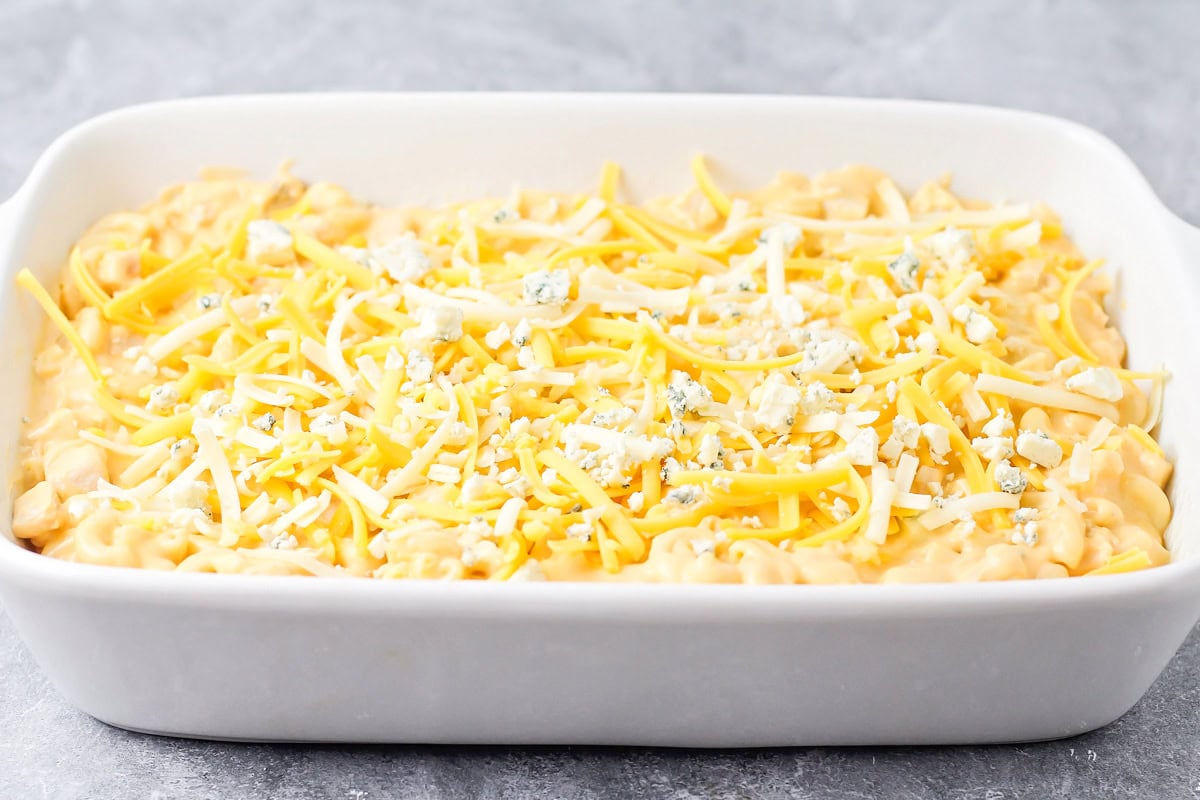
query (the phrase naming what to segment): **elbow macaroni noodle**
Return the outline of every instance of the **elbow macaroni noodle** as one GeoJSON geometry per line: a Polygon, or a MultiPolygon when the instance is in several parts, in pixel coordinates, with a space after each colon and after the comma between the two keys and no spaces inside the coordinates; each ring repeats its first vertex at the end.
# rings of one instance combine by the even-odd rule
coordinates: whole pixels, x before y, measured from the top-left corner
{"type": "Polygon", "coordinates": [[[1170,464],[1153,438],[1166,374],[1123,370],[1124,343],[1101,307],[1110,281],[1075,250],[1052,211],[1040,206],[989,206],[952,195],[947,179],[929,183],[907,198],[883,172],[858,165],[810,178],[785,173],[761,190],[726,195],[696,157],[696,189],[638,206],[619,199],[619,169],[606,164],[594,195],[523,192],[436,209],[373,207],[326,183],[304,184],[285,172],[265,183],[222,172],[169,189],[142,210],[105,216],[72,249],[61,287],[50,294],[26,270],[18,278],[51,319],[22,450],[23,491],[15,502],[13,530],[47,556],[83,562],[167,570],[378,577],[780,583],[961,581],[1072,576],[1133,570],[1165,563],[1170,464]]]}

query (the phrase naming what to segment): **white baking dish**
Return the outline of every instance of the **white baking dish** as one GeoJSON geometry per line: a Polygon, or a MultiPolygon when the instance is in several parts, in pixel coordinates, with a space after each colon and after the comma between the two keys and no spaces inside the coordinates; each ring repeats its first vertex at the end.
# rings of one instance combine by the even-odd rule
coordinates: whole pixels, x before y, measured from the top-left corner
{"type": "MultiPolygon", "coordinates": [[[[52,281],[71,241],[99,214],[139,203],[203,165],[230,164],[265,173],[290,156],[302,176],[338,181],[365,198],[388,203],[423,202],[508,190],[512,183],[568,190],[591,186],[603,158],[628,167],[628,189],[637,194],[678,190],[688,183],[687,156],[700,149],[714,156],[720,181],[733,186],[760,183],[782,168],[809,172],[858,160],[884,167],[907,185],[949,170],[969,196],[1049,201],[1087,253],[1107,257],[1120,273],[1118,313],[1135,367],[1173,369],[1161,439],[1177,466],[1169,542],[1177,561],[1161,569],[1111,577],[979,585],[775,587],[416,583],[167,574],[69,564],[35,555],[0,536],[0,594],[15,625],[53,682],[79,708],[117,726],[169,734],[234,739],[725,746],[981,742],[1061,737],[1101,726],[1129,710],[1157,676],[1200,615],[1200,519],[1193,487],[1200,483],[1200,428],[1185,420],[1200,377],[1186,320],[1200,318],[1200,287],[1192,269],[1200,233],[1168,213],[1127,158],[1105,138],[1072,123],[1018,112],[910,102],[759,97],[539,95],[321,95],[224,98],[155,104],[106,115],[71,131],[51,147],[1,215],[0,262],[5,411],[0,416],[3,485],[12,487],[20,411],[25,405],[40,311],[11,282],[21,265],[52,281]]],[[[0,519],[8,520],[11,497],[4,492],[0,519]]]]}

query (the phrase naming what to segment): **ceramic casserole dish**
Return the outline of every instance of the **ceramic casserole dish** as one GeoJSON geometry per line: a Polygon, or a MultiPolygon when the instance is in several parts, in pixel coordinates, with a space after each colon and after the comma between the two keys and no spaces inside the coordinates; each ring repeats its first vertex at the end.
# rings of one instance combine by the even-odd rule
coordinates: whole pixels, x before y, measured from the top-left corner
{"type": "Polygon", "coordinates": [[[350,94],[213,98],[153,104],[104,115],[65,134],[38,161],[29,180],[0,210],[0,351],[5,373],[0,430],[0,597],[21,636],[58,689],[82,710],[114,726],[170,735],[250,740],[470,743],[626,744],[712,747],[797,745],[963,743],[1046,739],[1077,734],[1115,720],[1141,698],[1200,616],[1200,510],[1190,488],[1200,482],[1200,431],[1188,427],[1186,406],[1200,388],[1186,321],[1200,317],[1200,284],[1192,268],[1200,233],[1166,211],[1127,156],[1100,135],[1072,123],[1026,113],[930,103],[819,98],[613,95],[350,94]],[[513,182],[565,192],[589,185],[603,159],[623,164],[633,196],[670,192],[688,183],[688,157],[699,150],[715,157],[729,186],[761,185],[782,168],[808,173],[855,162],[874,164],[908,185],[949,170],[965,196],[1048,202],[1084,252],[1105,258],[1118,277],[1113,314],[1129,345],[1130,367],[1170,369],[1160,440],[1175,466],[1169,565],[1126,575],[978,584],[829,586],[721,586],[459,583],[176,574],[72,564],[40,556],[16,544],[9,527],[21,414],[27,404],[41,312],[12,282],[22,266],[52,283],[71,243],[99,215],[138,204],[205,165],[231,165],[265,176],[284,158],[295,159],[298,174],[337,182],[370,202],[425,204],[507,191],[513,182]]]}

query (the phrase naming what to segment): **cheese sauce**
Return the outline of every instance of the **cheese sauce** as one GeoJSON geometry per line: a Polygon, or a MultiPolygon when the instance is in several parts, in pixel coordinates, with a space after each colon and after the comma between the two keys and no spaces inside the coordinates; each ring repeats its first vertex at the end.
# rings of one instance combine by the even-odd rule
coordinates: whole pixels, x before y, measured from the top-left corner
{"type": "Polygon", "coordinates": [[[1124,342],[1103,309],[1111,281],[1064,236],[1058,217],[1042,206],[991,206],[958,198],[941,179],[907,196],[879,170],[856,165],[810,178],[786,173],[761,190],[725,195],[696,158],[696,189],[638,206],[619,200],[619,170],[607,164],[595,194],[566,195],[527,191],[435,209],[374,207],[327,183],[305,184],[285,173],[266,183],[219,171],[167,190],[147,207],[102,218],[79,240],[53,296],[26,271],[18,279],[50,317],[22,448],[22,487],[14,505],[13,532],[47,556],[89,563],[167,570],[378,577],[751,583],[929,582],[1058,577],[1127,571],[1165,563],[1170,465],[1153,439],[1166,374],[1123,370],[1124,342]]]}

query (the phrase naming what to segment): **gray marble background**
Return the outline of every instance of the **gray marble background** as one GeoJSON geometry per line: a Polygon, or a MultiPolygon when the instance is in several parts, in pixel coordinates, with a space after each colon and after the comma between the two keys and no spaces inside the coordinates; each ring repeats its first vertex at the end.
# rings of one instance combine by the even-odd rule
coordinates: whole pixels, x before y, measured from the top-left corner
{"type": "MultiPolygon", "coordinates": [[[[964,1],[956,3],[812,2],[507,2],[388,3],[383,0],[195,2],[2,0],[0,15],[0,198],[17,188],[38,153],[62,130],[100,111],[147,100],[210,93],[360,89],[526,89],[807,93],[945,99],[1027,108],[1069,117],[1104,131],[1128,151],[1173,210],[1200,223],[1200,2],[964,1]]],[[[1034,745],[957,748],[817,749],[723,752],[573,748],[470,748],[235,745],[158,739],[111,729],[69,708],[46,682],[0,611],[0,798],[334,798],[360,800],[396,797],[841,797],[845,798],[1200,797],[1200,634],[1194,634],[1160,680],[1130,715],[1101,731],[1068,741],[1034,745]]]]}

